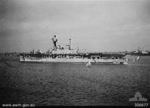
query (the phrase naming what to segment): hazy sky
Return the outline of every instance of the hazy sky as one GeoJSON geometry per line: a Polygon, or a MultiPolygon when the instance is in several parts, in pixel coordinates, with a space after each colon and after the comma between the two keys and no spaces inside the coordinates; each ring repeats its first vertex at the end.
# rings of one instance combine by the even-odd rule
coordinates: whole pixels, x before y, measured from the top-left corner
{"type": "Polygon", "coordinates": [[[21,52],[24,51],[30,51],[33,49],[37,50],[40,49],[44,52],[53,46],[51,38],[56,34],[60,44],[63,46],[69,43],[69,38],[73,39],[72,40],[72,47],[74,48],[85,49],[95,51],[114,51],[133,50],[138,48],[139,46],[145,49],[150,50],[150,0],[0,0],[0,52],[13,51],[21,52]]]}

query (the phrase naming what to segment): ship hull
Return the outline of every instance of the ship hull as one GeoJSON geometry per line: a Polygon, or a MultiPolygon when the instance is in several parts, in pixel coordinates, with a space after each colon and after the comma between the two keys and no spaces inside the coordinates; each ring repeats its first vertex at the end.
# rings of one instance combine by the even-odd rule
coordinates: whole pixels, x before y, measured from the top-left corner
{"type": "Polygon", "coordinates": [[[20,57],[20,62],[35,62],[39,63],[42,62],[40,63],[44,62],[59,63],[85,63],[89,62],[94,63],[109,64],[127,64],[126,60],[124,59],[95,59],[81,58],[68,58],[70,59],[66,58],[50,58],[48,57],[44,58],[30,57],[20,57]]]}

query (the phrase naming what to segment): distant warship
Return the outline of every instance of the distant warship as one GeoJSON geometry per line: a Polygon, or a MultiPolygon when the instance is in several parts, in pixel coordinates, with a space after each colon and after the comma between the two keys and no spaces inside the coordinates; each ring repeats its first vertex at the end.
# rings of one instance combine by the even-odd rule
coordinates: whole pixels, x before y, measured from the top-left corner
{"type": "Polygon", "coordinates": [[[71,39],[69,39],[69,45],[65,45],[68,47],[66,48],[62,47],[59,45],[57,45],[58,39],[57,40],[56,35],[54,35],[53,39],[52,37],[53,45],[54,45],[52,50],[48,53],[42,53],[41,51],[37,51],[36,53],[33,51],[29,53],[24,53],[20,54],[20,62],[64,62],[62,63],[69,62],[75,62],[92,63],[99,63],[106,64],[104,63],[113,64],[127,64],[126,58],[125,57],[125,53],[104,53],[98,52],[100,53],[94,52],[82,53],[77,50],[73,50],[71,47],[71,39]]]}

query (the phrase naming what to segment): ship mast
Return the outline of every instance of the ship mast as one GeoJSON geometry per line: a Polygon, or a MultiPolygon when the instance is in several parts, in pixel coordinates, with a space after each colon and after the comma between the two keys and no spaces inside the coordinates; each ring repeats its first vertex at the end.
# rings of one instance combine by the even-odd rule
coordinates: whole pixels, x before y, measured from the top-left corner
{"type": "Polygon", "coordinates": [[[69,39],[69,50],[71,50],[71,39],[69,39]]]}

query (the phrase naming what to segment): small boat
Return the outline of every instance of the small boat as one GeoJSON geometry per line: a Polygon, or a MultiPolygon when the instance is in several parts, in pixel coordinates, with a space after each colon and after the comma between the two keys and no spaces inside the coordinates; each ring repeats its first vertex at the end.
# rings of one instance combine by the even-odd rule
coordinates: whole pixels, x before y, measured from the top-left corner
{"type": "Polygon", "coordinates": [[[139,55],[136,60],[138,61],[140,59],[139,55]]]}
{"type": "Polygon", "coordinates": [[[86,65],[87,67],[91,66],[91,62],[88,62],[86,65]]]}

